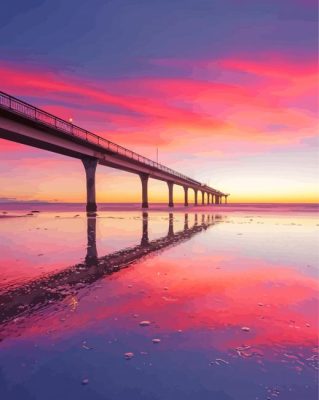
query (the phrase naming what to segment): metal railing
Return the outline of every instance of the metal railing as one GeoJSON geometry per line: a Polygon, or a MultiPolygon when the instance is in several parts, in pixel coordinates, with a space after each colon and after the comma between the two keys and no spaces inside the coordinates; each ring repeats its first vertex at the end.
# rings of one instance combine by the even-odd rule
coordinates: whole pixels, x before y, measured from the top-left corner
{"type": "Polygon", "coordinates": [[[0,107],[7,109],[14,113],[22,115],[27,118],[55,129],[69,135],[99,146],[104,149],[116,154],[126,157],[130,159],[159,170],[184,180],[193,185],[205,187],[206,190],[219,192],[203,184],[159,163],[151,160],[117,144],[79,127],[71,123],[27,103],[5,93],[0,90],[0,107]]]}

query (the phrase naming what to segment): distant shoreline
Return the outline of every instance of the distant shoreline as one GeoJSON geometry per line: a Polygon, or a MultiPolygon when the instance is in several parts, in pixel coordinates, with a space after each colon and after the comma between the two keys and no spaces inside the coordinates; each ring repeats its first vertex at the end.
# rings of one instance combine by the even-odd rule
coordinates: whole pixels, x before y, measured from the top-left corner
{"type": "MultiPolygon", "coordinates": [[[[210,204],[209,206],[215,206],[213,207],[224,206],[261,206],[297,206],[301,205],[306,206],[319,206],[319,202],[317,203],[281,203],[273,202],[275,203],[267,202],[260,202],[236,203],[228,202],[228,204],[223,203],[221,204],[210,204]]],[[[59,202],[21,201],[12,201],[10,202],[0,201],[0,210],[2,205],[8,205],[12,206],[15,205],[20,206],[27,205],[54,206],[58,205],[71,206],[81,206],[85,207],[86,203],[82,202],[59,202]]],[[[96,203],[101,206],[105,206],[132,207],[141,206],[140,203],[132,203],[110,202],[100,203],[96,203]]],[[[157,206],[166,207],[168,203],[148,203],[152,206],[157,206]]],[[[183,203],[175,203],[174,202],[175,206],[180,206],[184,207],[183,203]]],[[[195,206],[190,202],[189,207],[195,206]]],[[[203,205],[198,204],[198,207],[203,205]]],[[[206,204],[204,206],[208,205],[206,204]]]]}
{"type": "MultiPolygon", "coordinates": [[[[319,213],[319,204],[313,203],[234,203],[215,205],[201,205],[195,206],[191,203],[187,208],[182,204],[176,204],[172,209],[163,203],[158,203],[150,204],[149,209],[142,209],[140,203],[97,203],[98,208],[97,213],[110,211],[119,212],[137,211],[140,212],[181,212],[185,213],[206,212],[255,212],[278,213],[296,212],[307,213],[319,213]]],[[[46,212],[85,212],[85,203],[42,203],[12,202],[10,203],[0,203],[0,218],[17,217],[22,217],[33,211],[46,212]]]]}

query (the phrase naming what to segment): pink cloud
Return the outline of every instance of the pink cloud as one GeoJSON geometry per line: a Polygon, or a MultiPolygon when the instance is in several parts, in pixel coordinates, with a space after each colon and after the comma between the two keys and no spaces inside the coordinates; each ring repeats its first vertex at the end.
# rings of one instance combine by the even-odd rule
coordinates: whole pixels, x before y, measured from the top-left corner
{"type": "Polygon", "coordinates": [[[302,63],[280,58],[276,55],[269,55],[261,61],[241,58],[214,60],[151,60],[159,65],[219,72],[223,78],[204,80],[199,77],[179,78],[150,78],[122,79],[110,82],[76,78],[45,71],[26,70],[15,66],[0,65],[0,71],[4,84],[4,90],[19,96],[35,97],[35,104],[41,101],[43,108],[64,118],[73,117],[75,123],[129,147],[138,148],[150,146],[160,146],[167,151],[178,150],[201,154],[214,150],[214,154],[221,156],[228,154],[248,154],[262,152],[269,149],[299,146],[305,139],[316,135],[317,124],[315,113],[307,109],[309,98],[314,96],[316,77],[316,72],[313,64],[309,62],[302,63]],[[227,80],[227,71],[249,74],[243,82],[239,77],[227,80]]]}

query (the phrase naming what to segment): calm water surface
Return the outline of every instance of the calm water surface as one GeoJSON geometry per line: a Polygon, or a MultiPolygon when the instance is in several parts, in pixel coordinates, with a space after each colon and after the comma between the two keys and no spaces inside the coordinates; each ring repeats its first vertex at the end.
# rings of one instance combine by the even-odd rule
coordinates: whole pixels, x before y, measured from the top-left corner
{"type": "Polygon", "coordinates": [[[0,393],[4,400],[63,399],[118,400],[277,399],[298,400],[317,399],[318,349],[318,220],[315,213],[229,212],[218,212],[208,208],[195,214],[129,211],[101,211],[96,218],[80,212],[50,211],[23,217],[0,219],[0,393]]]}

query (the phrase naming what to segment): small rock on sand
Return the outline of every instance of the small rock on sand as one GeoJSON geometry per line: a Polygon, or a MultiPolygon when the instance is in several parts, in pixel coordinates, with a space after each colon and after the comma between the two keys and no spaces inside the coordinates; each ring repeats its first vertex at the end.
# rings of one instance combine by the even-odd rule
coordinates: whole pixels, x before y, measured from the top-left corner
{"type": "Polygon", "coordinates": [[[149,326],[151,322],[149,321],[144,320],[146,321],[142,321],[138,324],[143,327],[149,326]]]}
{"type": "Polygon", "coordinates": [[[127,352],[124,354],[124,358],[127,360],[129,360],[133,358],[134,357],[134,353],[130,352],[127,352]]]}
{"type": "Polygon", "coordinates": [[[251,331],[250,330],[250,328],[248,327],[242,327],[241,330],[247,332],[251,331]]]}

